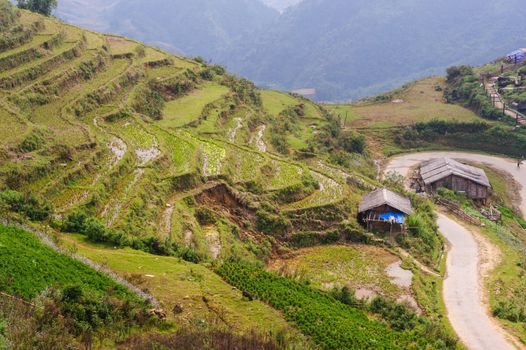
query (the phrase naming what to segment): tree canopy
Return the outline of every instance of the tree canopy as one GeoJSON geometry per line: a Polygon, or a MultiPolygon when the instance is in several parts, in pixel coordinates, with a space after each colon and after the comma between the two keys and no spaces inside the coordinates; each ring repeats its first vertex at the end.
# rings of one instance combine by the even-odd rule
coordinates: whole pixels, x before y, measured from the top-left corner
{"type": "Polygon", "coordinates": [[[17,0],[17,4],[19,8],[28,10],[48,16],[50,16],[52,12],[57,6],[57,0],[17,0]]]}

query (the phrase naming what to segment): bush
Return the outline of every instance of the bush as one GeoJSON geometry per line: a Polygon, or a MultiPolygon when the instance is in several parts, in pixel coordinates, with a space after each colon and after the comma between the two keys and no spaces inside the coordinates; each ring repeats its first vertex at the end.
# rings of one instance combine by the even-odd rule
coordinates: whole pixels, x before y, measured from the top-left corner
{"type": "Polygon", "coordinates": [[[287,230],[288,226],[289,226],[287,220],[282,216],[278,214],[272,213],[263,209],[261,209],[256,212],[257,225],[257,229],[263,233],[272,234],[278,234],[282,233],[287,230]]]}
{"type": "Polygon", "coordinates": [[[79,233],[85,235],[91,241],[97,243],[103,243],[121,247],[126,246],[149,253],[167,256],[178,256],[187,261],[197,263],[203,259],[189,248],[179,246],[173,242],[163,241],[158,237],[154,236],[136,237],[132,237],[119,230],[108,228],[96,218],[85,213],[76,211],[69,214],[62,224],[62,231],[72,233],[79,233]]]}
{"type": "Polygon", "coordinates": [[[339,142],[342,148],[346,151],[350,153],[356,153],[363,154],[366,148],[366,144],[365,137],[362,135],[352,131],[348,132],[343,132],[339,138],[339,142]]]}
{"type": "Polygon", "coordinates": [[[0,201],[4,203],[7,207],[7,210],[25,215],[34,221],[42,221],[48,219],[52,212],[52,206],[47,202],[32,195],[26,194],[11,190],[0,192],[0,201]]]}
{"type": "Polygon", "coordinates": [[[26,153],[32,152],[40,149],[44,144],[44,140],[41,134],[33,132],[27,137],[26,137],[18,147],[21,152],[26,153]]]}
{"type": "Polygon", "coordinates": [[[143,114],[150,117],[155,120],[160,120],[164,116],[162,115],[165,103],[164,99],[159,92],[156,91],[149,87],[145,87],[138,91],[133,107],[136,112],[143,114]]]}

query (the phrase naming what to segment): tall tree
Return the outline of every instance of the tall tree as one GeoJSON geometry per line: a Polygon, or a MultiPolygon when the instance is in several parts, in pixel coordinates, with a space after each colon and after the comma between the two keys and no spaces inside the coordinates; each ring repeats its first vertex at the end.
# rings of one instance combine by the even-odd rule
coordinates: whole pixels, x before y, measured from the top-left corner
{"type": "Polygon", "coordinates": [[[48,16],[50,16],[53,10],[57,8],[57,0],[17,0],[17,4],[19,8],[28,10],[48,16]]]}

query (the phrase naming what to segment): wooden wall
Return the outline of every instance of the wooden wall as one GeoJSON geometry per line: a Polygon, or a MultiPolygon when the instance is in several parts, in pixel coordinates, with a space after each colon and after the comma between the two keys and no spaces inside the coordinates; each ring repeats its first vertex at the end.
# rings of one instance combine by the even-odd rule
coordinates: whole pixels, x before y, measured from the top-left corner
{"type": "Polygon", "coordinates": [[[459,192],[465,192],[468,198],[482,200],[486,199],[489,195],[489,189],[485,186],[479,184],[470,180],[454,175],[452,175],[427,186],[426,190],[431,193],[435,193],[438,188],[443,187],[459,192]]]}

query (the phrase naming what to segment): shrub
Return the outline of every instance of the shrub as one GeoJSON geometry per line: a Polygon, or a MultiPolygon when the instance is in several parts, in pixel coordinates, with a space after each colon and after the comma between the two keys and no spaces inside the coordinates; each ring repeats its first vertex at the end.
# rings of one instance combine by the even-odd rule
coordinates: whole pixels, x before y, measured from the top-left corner
{"type": "Polygon", "coordinates": [[[278,234],[282,233],[287,230],[288,226],[287,220],[282,216],[278,214],[272,213],[263,209],[261,209],[256,212],[257,225],[257,229],[264,233],[271,234],[278,234]]]}
{"type": "Polygon", "coordinates": [[[33,133],[26,137],[18,147],[21,152],[26,153],[32,152],[40,149],[44,144],[44,140],[41,134],[33,132],[33,133]]]}
{"type": "Polygon", "coordinates": [[[134,110],[140,113],[148,116],[155,120],[159,120],[163,117],[162,115],[165,103],[163,98],[160,93],[154,90],[149,87],[145,87],[138,91],[135,101],[133,105],[134,110]]]}
{"type": "Polygon", "coordinates": [[[339,142],[342,148],[346,151],[350,153],[357,153],[361,154],[365,152],[366,144],[365,137],[362,135],[352,131],[347,132],[343,132],[339,138],[339,142]]]}
{"type": "Polygon", "coordinates": [[[48,219],[53,210],[51,204],[32,195],[26,194],[11,190],[0,192],[0,201],[4,203],[7,207],[7,210],[25,215],[34,221],[42,221],[48,219]]]}

